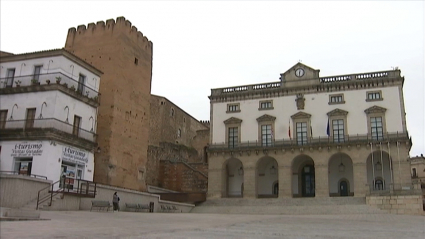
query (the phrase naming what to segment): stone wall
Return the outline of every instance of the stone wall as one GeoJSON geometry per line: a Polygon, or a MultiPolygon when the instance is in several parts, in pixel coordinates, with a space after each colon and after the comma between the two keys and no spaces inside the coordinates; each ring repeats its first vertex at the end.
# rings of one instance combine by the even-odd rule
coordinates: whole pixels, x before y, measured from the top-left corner
{"type": "Polygon", "coordinates": [[[207,164],[199,163],[188,163],[171,161],[165,160],[161,160],[160,182],[160,186],[168,189],[177,191],[182,192],[206,192],[207,190],[208,179],[207,176],[207,164]]]}
{"type": "MultiPolygon", "coordinates": [[[[100,84],[100,104],[97,121],[97,142],[100,148],[100,153],[96,153],[95,160],[94,181],[102,184],[118,186],[142,191],[146,190],[146,184],[144,180],[144,175],[146,168],[149,132],[150,102],[153,44],[124,17],[120,17],[115,20],[100,21],[95,24],[81,25],[76,28],[69,28],[65,49],[104,72],[100,84]]],[[[73,74],[78,75],[78,71],[73,74]]]]}
{"type": "MultiPolygon", "coordinates": [[[[164,97],[161,96],[151,95],[150,102],[151,102],[150,127],[149,145],[159,146],[160,142],[165,142],[178,144],[182,144],[188,146],[193,146],[194,139],[197,137],[197,131],[202,130],[210,130],[207,126],[196,119],[179,107],[164,97]]],[[[202,148],[207,145],[208,141],[204,141],[202,148]]]]}
{"type": "Polygon", "coordinates": [[[146,184],[180,192],[201,192],[206,191],[207,179],[207,155],[206,150],[209,140],[209,122],[205,121],[199,121],[194,118],[172,102],[161,96],[151,95],[150,132],[148,152],[148,161],[146,167],[146,184]]]}
{"type": "Polygon", "coordinates": [[[19,208],[33,201],[37,200],[38,191],[51,185],[52,181],[48,180],[33,178],[28,176],[20,175],[14,175],[0,174],[0,207],[19,208]]]}
{"type": "Polygon", "coordinates": [[[402,214],[421,215],[423,212],[423,200],[422,195],[393,195],[389,196],[366,196],[366,204],[377,207],[383,210],[387,210],[391,213],[398,214],[402,214]]]}
{"type": "Polygon", "coordinates": [[[150,145],[148,151],[148,160],[146,176],[146,182],[150,185],[164,188],[181,192],[202,192],[206,191],[207,183],[208,165],[200,160],[198,152],[195,148],[169,143],[163,142],[156,146],[150,145]]]}

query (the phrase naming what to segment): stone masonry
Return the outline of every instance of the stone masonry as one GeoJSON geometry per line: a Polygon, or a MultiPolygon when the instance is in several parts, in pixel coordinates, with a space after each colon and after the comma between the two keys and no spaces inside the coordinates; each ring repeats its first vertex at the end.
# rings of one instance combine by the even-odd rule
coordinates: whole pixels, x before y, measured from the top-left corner
{"type": "Polygon", "coordinates": [[[161,96],[151,95],[150,131],[146,180],[147,184],[181,192],[205,192],[207,183],[207,155],[206,150],[209,140],[209,123],[197,120],[166,98],[161,96]]]}
{"type": "Polygon", "coordinates": [[[84,25],[69,29],[65,45],[65,49],[71,52],[104,72],[100,86],[101,93],[97,124],[98,143],[100,151],[95,156],[95,168],[94,181],[99,183],[143,191],[146,189],[145,178],[149,132],[150,99],[152,72],[152,54],[153,44],[124,17],[118,17],[116,21],[112,19],[84,25]]]}

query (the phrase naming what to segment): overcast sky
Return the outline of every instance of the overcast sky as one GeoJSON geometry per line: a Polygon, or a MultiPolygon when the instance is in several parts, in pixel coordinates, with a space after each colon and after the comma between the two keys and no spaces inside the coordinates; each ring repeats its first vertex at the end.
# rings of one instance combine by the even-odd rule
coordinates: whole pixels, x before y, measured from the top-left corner
{"type": "Polygon", "coordinates": [[[412,156],[425,153],[425,143],[424,110],[425,106],[424,61],[424,14],[425,10],[424,1],[409,2],[405,1],[352,2],[346,1],[314,2],[266,1],[204,1],[200,2],[166,1],[149,2],[145,1],[45,1],[13,1],[1,0],[0,50],[14,53],[23,53],[64,47],[68,29],[72,27],[123,16],[130,21],[153,43],[153,64],[152,93],[164,96],[199,120],[209,120],[209,96],[212,88],[278,81],[280,75],[299,61],[320,71],[320,76],[325,76],[387,70],[398,67],[405,78],[404,92],[408,130],[413,139],[412,156]]]}

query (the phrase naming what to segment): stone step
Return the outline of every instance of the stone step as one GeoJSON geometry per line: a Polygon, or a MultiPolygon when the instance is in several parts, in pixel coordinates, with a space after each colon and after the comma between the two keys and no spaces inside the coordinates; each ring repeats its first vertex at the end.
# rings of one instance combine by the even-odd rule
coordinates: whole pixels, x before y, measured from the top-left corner
{"type": "Polygon", "coordinates": [[[278,215],[309,215],[332,214],[387,214],[388,212],[379,209],[371,206],[365,205],[322,205],[300,206],[273,206],[269,205],[259,206],[247,206],[198,206],[192,209],[191,213],[225,214],[255,214],[278,215]]]}
{"type": "Polygon", "coordinates": [[[328,197],[326,198],[254,198],[250,199],[244,198],[229,198],[209,199],[198,206],[265,206],[263,205],[278,206],[284,205],[287,206],[298,206],[321,205],[366,205],[366,197],[328,197]]]}
{"type": "MultiPolygon", "coordinates": [[[[37,206],[37,200],[34,200],[32,201],[20,208],[20,209],[27,210],[36,210],[37,206]]],[[[38,206],[38,210],[43,210],[44,207],[48,207],[50,202],[50,200],[47,200],[38,206]]],[[[53,196],[52,200],[52,204],[57,200],[62,197],[62,194],[58,194],[54,196],[53,196]]]]}
{"type": "Polygon", "coordinates": [[[40,217],[40,212],[39,212],[35,210],[25,210],[21,209],[7,208],[1,207],[0,210],[0,218],[17,219],[39,219],[40,217]]]}

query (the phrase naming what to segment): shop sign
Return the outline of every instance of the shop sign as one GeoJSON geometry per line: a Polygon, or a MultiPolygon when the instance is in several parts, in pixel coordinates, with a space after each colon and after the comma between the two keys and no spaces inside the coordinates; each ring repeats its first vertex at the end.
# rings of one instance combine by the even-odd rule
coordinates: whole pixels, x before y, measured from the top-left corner
{"type": "Polygon", "coordinates": [[[63,146],[62,156],[62,160],[75,163],[88,163],[88,152],[78,149],[66,146],[64,148],[63,146]]]}
{"type": "Polygon", "coordinates": [[[12,152],[11,156],[14,157],[26,157],[41,156],[43,152],[43,147],[42,149],[43,144],[40,142],[21,142],[23,143],[19,143],[15,144],[14,148],[12,148],[12,152]]]}

